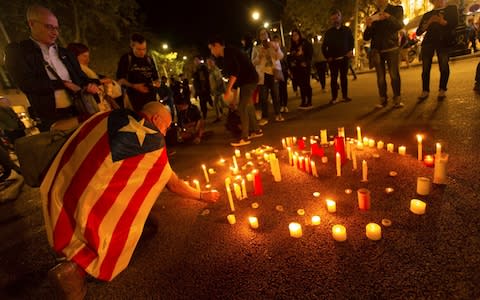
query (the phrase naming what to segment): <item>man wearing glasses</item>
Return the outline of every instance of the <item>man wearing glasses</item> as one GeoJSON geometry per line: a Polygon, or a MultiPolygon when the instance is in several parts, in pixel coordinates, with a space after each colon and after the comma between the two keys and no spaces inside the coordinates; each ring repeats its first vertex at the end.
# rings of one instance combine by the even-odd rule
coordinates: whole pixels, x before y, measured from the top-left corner
{"type": "Polygon", "coordinates": [[[38,5],[28,7],[27,14],[27,19],[31,34],[30,39],[8,45],[6,52],[6,68],[20,89],[27,95],[33,114],[41,119],[40,129],[44,131],[49,129],[51,124],[56,121],[78,115],[78,113],[74,108],[71,95],[82,89],[91,94],[99,93],[98,87],[90,82],[86,75],[81,71],[78,61],[71,52],[55,44],[60,32],[57,17],[48,9],[38,5]]]}

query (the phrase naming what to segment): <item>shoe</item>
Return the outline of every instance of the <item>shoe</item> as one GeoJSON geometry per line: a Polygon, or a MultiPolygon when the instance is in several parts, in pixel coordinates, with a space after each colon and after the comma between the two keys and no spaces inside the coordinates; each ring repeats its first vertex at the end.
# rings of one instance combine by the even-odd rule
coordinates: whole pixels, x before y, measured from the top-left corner
{"type": "Polygon", "coordinates": [[[419,100],[424,100],[428,98],[429,94],[429,92],[427,91],[423,91],[418,97],[419,100]]]}
{"type": "Polygon", "coordinates": [[[438,93],[438,98],[439,100],[443,100],[446,96],[446,90],[440,89],[438,93]]]}
{"type": "Polygon", "coordinates": [[[385,101],[383,101],[375,106],[375,108],[379,108],[379,109],[383,108],[387,106],[388,102],[386,99],[385,101]]]}
{"type": "Polygon", "coordinates": [[[267,119],[263,119],[263,118],[259,120],[258,123],[260,126],[266,126],[264,125],[268,124],[268,120],[267,119]]]}
{"type": "Polygon", "coordinates": [[[284,110],[283,112],[286,113],[290,111],[288,109],[285,105],[284,110]]]}
{"type": "Polygon", "coordinates": [[[397,108],[403,108],[404,107],[404,103],[402,102],[398,102],[394,104],[393,108],[399,109],[397,108]]]}
{"type": "Polygon", "coordinates": [[[280,122],[285,121],[285,120],[282,115],[278,115],[275,117],[275,121],[280,122]]]}
{"type": "Polygon", "coordinates": [[[352,101],[352,99],[348,97],[345,97],[341,100],[344,102],[348,102],[352,101]]]}
{"type": "Polygon", "coordinates": [[[284,112],[284,107],[282,107],[284,106],[280,107],[280,111],[281,113],[284,112]]]}
{"type": "Polygon", "coordinates": [[[243,139],[240,139],[240,140],[229,143],[232,144],[230,145],[236,147],[243,146],[247,145],[251,143],[251,141],[243,139]]]}
{"type": "Polygon", "coordinates": [[[329,104],[333,105],[339,103],[339,100],[337,99],[331,99],[329,102],[329,104]]]}
{"type": "Polygon", "coordinates": [[[302,104],[297,108],[300,109],[305,109],[306,108],[306,104],[302,104]]]}
{"type": "Polygon", "coordinates": [[[313,109],[313,105],[311,104],[306,104],[304,107],[304,109],[309,110],[309,109],[313,109]]]}
{"type": "Polygon", "coordinates": [[[248,139],[251,139],[261,137],[263,136],[263,131],[260,129],[256,131],[251,133],[248,137],[248,139]]]}
{"type": "Polygon", "coordinates": [[[69,261],[65,261],[60,263],[50,270],[48,272],[48,278],[51,283],[54,287],[60,299],[82,299],[86,296],[87,290],[85,279],[85,274],[83,270],[79,268],[77,264],[73,262],[69,261]]]}

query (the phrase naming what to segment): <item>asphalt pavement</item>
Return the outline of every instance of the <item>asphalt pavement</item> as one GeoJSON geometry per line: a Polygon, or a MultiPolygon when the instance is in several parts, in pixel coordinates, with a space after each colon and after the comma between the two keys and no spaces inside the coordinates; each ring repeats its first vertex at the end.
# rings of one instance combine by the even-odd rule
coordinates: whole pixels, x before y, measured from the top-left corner
{"type": "MultiPolygon", "coordinates": [[[[447,97],[443,102],[436,99],[439,76],[438,65],[432,67],[430,97],[421,103],[416,100],[421,90],[421,67],[401,68],[403,109],[394,109],[391,103],[384,109],[374,108],[378,101],[375,73],[361,73],[354,82],[349,75],[349,92],[352,102],[329,105],[330,92],[322,93],[317,82],[312,80],[314,109],[308,111],[298,110],[299,98],[289,89],[290,96],[285,122],[275,122],[272,113],[269,124],[263,127],[264,136],[241,148],[242,158],[237,159],[241,166],[247,163],[243,153],[265,145],[276,148],[283,180],[275,183],[266,165],[254,156],[255,165],[260,171],[264,192],[262,196],[253,196],[251,183],[247,181],[248,199],[235,201],[237,224],[229,225],[226,218],[229,208],[223,181],[229,173],[228,167],[217,164],[221,157],[230,161],[235,149],[229,145],[231,137],[221,123],[212,124],[214,111],[209,111],[208,128],[214,131],[213,136],[198,145],[183,145],[171,147],[170,163],[179,176],[187,180],[198,179],[203,182],[202,163],[217,171],[210,176],[213,187],[222,192],[222,199],[213,206],[181,198],[165,190],[151,212],[155,222],[147,224],[129,266],[113,281],[107,283],[89,279],[87,299],[426,299],[480,299],[480,184],[479,167],[480,97],[472,90],[478,56],[452,60],[447,97]],[[324,164],[317,160],[319,178],[314,177],[288,165],[287,153],[282,148],[281,139],[288,136],[307,137],[320,135],[320,129],[327,129],[331,140],[339,127],[344,127],[347,137],[356,137],[356,126],[361,126],[363,135],[376,140],[406,146],[406,156],[368,147],[359,153],[359,159],[369,163],[369,182],[362,182],[360,170],[353,171],[350,160],[342,167],[342,177],[336,177],[333,147],[324,149],[329,162],[324,164]],[[429,196],[416,195],[416,183],[419,176],[433,177],[433,170],[417,160],[417,141],[415,136],[420,133],[424,135],[423,150],[425,154],[434,154],[436,143],[441,143],[443,151],[449,154],[446,185],[434,185],[429,196]],[[378,241],[369,240],[365,235],[365,224],[372,222],[380,224],[384,218],[391,221],[391,226],[382,226],[382,238],[378,241]],[[359,211],[355,191],[360,188],[371,190],[371,208],[367,211],[359,211]],[[408,208],[413,197],[425,201],[427,205],[425,215],[414,215],[408,208]],[[331,229],[334,224],[343,224],[347,230],[347,240],[339,243],[332,238],[331,229]],[[289,237],[288,224],[294,221],[303,226],[303,236],[298,238],[289,237]],[[328,197],[337,201],[337,213],[328,213],[324,201],[328,197]],[[248,224],[248,216],[258,216],[259,229],[251,229],[248,224]],[[309,220],[313,214],[321,217],[320,225],[314,227],[309,220]],[[388,186],[394,190],[390,195],[384,191],[388,186]],[[313,197],[312,192],[320,192],[320,198],[313,197]],[[305,215],[298,215],[298,209],[304,209],[305,215]],[[394,170],[398,175],[393,177],[388,174],[394,170]],[[257,203],[259,208],[252,208],[252,203],[257,203]]],[[[46,279],[46,272],[55,264],[46,239],[38,190],[25,185],[19,199],[0,204],[0,299],[52,299],[52,291],[46,279]]]]}

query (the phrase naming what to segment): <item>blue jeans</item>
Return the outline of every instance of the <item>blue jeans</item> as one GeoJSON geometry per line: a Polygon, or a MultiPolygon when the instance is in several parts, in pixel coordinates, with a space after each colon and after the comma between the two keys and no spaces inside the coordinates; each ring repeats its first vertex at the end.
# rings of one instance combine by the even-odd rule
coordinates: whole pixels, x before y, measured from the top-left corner
{"type": "Polygon", "coordinates": [[[429,87],[430,81],[430,74],[432,63],[432,61],[435,51],[437,55],[439,68],[440,72],[440,77],[439,88],[446,91],[450,72],[449,67],[449,48],[442,48],[436,47],[432,45],[422,45],[421,53],[422,61],[422,85],[423,91],[430,91],[429,87]]]}
{"type": "Polygon", "coordinates": [[[387,65],[394,97],[395,100],[400,98],[400,94],[401,82],[400,78],[399,69],[399,49],[380,53],[380,58],[379,63],[375,64],[375,68],[377,77],[377,85],[380,97],[384,100],[388,99],[387,98],[387,94],[386,71],[386,65],[387,65]]]}
{"type": "Polygon", "coordinates": [[[271,96],[275,114],[277,115],[280,114],[279,90],[278,80],[277,82],[273,75],[268,74],[264,73],[264,84],[259,86],[259,105],[262,111],[262,118],[268,118],[268,105],[269,107],[268,99],[269,91],[271,96]]]}
{"type": "Polygon", "coordinates": [[[239,114],[242,128],[242,134],[241,139],[247,139],[250,132],[253,132],[259,130],[259,126],[258,126],[255,114],[255,110],[253,105],[252,98],[256,85],[255,83],[251,84],[247,84],[240,86],[238,109],[239,114]]]}

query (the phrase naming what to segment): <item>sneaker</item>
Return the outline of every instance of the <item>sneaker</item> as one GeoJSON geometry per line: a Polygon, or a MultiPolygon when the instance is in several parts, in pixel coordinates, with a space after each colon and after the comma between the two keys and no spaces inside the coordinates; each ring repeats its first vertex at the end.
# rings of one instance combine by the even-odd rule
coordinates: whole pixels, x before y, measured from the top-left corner
{"type": "Polygon", "coordinates": [[[282,115],[278,115],[275,117],[275,121],[280,122],[285,121],[285,120],[282,115]]]}
{"type": "Polygon", "coordinates": [[[427,91],[423,91],[418,97],[419,100],[424,100],[428,98],[429,94],[429,92],[427,91]]]}
{"type": "Polygon", "coordinates": [[[398,102],[396,103],[395,103],[393,107],[397,109],[399,108],[403,108],[404,107],[404,103],[402,102],[398,102]]]}
{"type": "Polygon", "coordinates": [[[286,113],[290,111],[288,109],[285,105],[284,110],[283,112],[286,113]]]}
{"type": "Polygon", "coordinates": [[[281,113],[284,112],[284,107],[282,107],[284,106],[280,107],[280,111],[281,113]]]}
{"type": "Polygon", "coordinates": [[[306,104],[302,104],[297,108],[300,109],[305,109],[306,108],[306,104]]]}
{"type": "Polygon", "coordinates": [[[313,109],[313,105],[311,104],[306,104],[304,108],[304,109],[309,110],[309,109],[313,109]]]}
{"type": "Polygon", "coordinates": [[[263,118],[259,120],[258,123],[260,126],[264,126],[264,125],[268,124],[268,120],[267,119],[263,119],[263,118]]]}
{"type": "Polygon", "coordinates": [[[230,146],[238,147],[247,145],[251,143],[251,141],[243,139],[240,139],[240,140],[229,143],[232,145],[230,146]]]}
{"type": "Polygon", "coordinates": [[[380,109],[386,107],[388,103],[389,102],[385,101],[383,102],[382,102],[376,105],[375,108],[379,108],[380,109]]]}
{"type": "Polygon", "coordinates": [[[446,90],[440,89],[438,93],[438,99],[439,99],[443,100],[446,96],[446,90]]]}
{"type": "Polygon", "coordinates": [[[329,102],[329,104],[333,105],[339,103],[339,100],[337,99],[331,99],[329,102]]]}
{"type": "Polygon", "coordinates": [[[249,139],[251,139],[261,137],[263,136],[263,131],[260,129],[256,131],[251,133],[248,138],[249,139]]]}
{"type": "Polygon", "coordinates": [[[56,292],[60,299],[84,299],[87,292],[87,290],[84,271],[78,267],[78,265],[73,262],[65,261],[60,263],[52,269],[48,271],[48,278],[51,283],[55,288],[56,292]]]}
{"type": "Polygon", "coordinates": [[[352,99],[348,97],[345,97],[341,100],[344,102],[348,102],[352,101],[352,99]]]}

